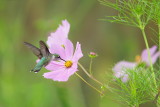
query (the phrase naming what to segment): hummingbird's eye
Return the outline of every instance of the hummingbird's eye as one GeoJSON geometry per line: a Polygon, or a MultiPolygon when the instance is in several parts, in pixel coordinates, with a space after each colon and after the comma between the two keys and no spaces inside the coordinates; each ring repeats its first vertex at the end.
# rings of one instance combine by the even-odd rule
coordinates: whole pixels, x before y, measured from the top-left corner
{"type": "Polygon", "coordinates": [[[60,58],[59,54],[57,57],[58,58],[60,58]]]}
{"type": "Polygon", "coordinates": [[[52,54],[56,57],[54,58],[60,58],[60,56],[59,55],[55,53],[56,54],[52,54]]]}

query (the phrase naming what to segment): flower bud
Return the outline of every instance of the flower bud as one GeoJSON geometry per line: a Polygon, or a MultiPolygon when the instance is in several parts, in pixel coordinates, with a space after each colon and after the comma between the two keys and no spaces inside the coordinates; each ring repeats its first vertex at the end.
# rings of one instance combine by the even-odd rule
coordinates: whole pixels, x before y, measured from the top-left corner
{"type": "Polygon", "coordinates": [[[94,58],[98,56],[95,52],[90,52],[89,55],[90,58],[94,58]]]}

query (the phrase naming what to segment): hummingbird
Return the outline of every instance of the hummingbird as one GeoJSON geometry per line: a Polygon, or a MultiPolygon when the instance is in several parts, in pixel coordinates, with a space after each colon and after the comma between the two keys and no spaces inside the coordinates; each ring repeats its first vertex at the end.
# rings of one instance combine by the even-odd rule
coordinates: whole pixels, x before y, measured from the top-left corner
{"type": "Polygon", "coordinates": [[[32,71],[36,73],[38,73],[41,69],[42,67],[48,65],[48,63],[52,60],[56,60],[61,59],[59,55],[55,53],[56,54],[51,54],[48,49],[47,45],[41,40],[40,42],[39,40],[40,49],[33,45],[29,43],[25,42],[24,41],[24,45],[28,47],[33,53],[34,54],[39,58],[37,59],[41,59],[40,60],[36,65],[31,71],[32,73],[32,71]]]}

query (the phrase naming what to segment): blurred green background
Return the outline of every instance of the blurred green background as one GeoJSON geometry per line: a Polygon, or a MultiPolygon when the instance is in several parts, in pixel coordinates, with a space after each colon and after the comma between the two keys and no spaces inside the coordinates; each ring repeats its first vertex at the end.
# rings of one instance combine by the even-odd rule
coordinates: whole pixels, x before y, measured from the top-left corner
{"type": "MultiPolygon", "coordinates": [[[[24,40],[37,46],[38,46],[38,41],[42,40],[46,41],[49,33],[55,31],[57,27],[58,27],[62,20],[66,19],[70,22],[71,26],[69,37],[73,42],[74,44],[78,41],[81,43],[84,56],[80,61],[88,70],[89,66],[89,62],[90,60],[87,55],[91,51],[97,52],[99,56],[94,60],[93,73],[99,80],[105,83],[108,80],[107,75],[112,72],[112,68],[117,61],[124,60],[134,61],[135,55],[140,54],[141,50],[145,47],[140,31],[136,28],[130,27],[123,25],[111,23],[99,20],[104,18],[109,15],[115,15],[116,11],[102,5],[96,0],[0,0],[0,107],[108,107],[123,107],[124,105],[119,103],[112,98],[112,94],[108,91],[106,91],[106,96],[102,98],[99,95],[99,94],[92,89],[82,81],[75,75],[71,76],[68,82],[56,82],[43,78],[42,74],[47,71],[44,68],[37,74],[30,72],[29,71],[34,67],[36,58],[23,44],[24,40]]],[[[91,80],[80,70],[78,72],[88,81],[92,84],[96,86],[96,84],[91,80]]],[[[151,45],[154,42],[150,41],[151,45]]]]}

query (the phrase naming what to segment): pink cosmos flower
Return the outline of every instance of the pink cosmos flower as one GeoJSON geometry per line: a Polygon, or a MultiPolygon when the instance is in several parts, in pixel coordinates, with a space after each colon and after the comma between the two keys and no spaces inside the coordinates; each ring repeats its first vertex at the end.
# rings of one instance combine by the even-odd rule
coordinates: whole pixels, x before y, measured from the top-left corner
{"type": "Polygon", "coordinates": [[[62,20],[62,25],[60,25],[56,32],[52,33],[51,34],[48,38],[47,43],[49,45],[49,49],[50,53],[55,54],[55,53],[59,55],[61,59],[62,60],[54,61],[52,60],[45,68],[48,70],[52,71],[50,72],[44,73],[43,76],[48,79],[51,79],[55,81],[67,81],[71,75],[73,75],[77,70],[78,72],[78,65],[77,67],[78,61],[83,55],[81,50],[81,46],[78,41],[76,47],[75,52],[74,49],[73,44],[68,38],[68,34],[70,26],[70,24],[66,21],[68,20],[64,20],[63,22],[62,20]]]}
{"type": "MultiPolygon", "coordinates": [[[[126,69],[133,69],[141,62],[145,63],[147,66],[150,66],[150,62],[149,62],[147,49],[145,49],[144,51],[143,49],[141,56],[136,56],[136,62],[121,61],[116,64],[113,69],[114,73],[114,75],[118,78],[122,78],[120,79],[124,82],[127,82],[128,80],[128,74],[126,74],[126,69]]],[[[150,48],[150,51],[152,63],[153,65],[157,60],[160,55],[160,51],[156,52],[157,48],[157,46],[154,46],[150,48]]]]}

